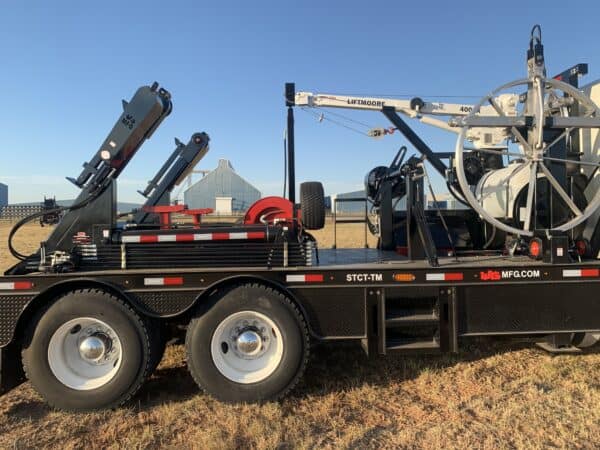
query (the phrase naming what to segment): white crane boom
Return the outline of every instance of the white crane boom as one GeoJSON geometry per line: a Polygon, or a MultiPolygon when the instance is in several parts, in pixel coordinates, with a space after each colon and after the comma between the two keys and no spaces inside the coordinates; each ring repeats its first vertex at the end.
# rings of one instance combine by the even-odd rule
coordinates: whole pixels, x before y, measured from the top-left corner
{"type": "MultiPolygon", "coordinates": [[[[433,116],[445,116],[451,118],[469,115],[473,111],[474,105],[465,104],[438,102],[426,102],[416,97],[411,100],[374,97],[362,97],[333,94],[315,94],[311,92],[296,92],[295,97],[296,106],[315,107],[325,107],[360,110],[380,111],[385,107],[391,107],[397,112],[416,119],[425,124],[458,134],[461,129],[433,116]]],[[[506,128],[470,128],[467,139],[471,140],[476,147],[493,147],[501,144],[508,134],[506,128]]],[[[513,117],[517,115],[517,106],[519,99],[518,94],[502,94],[495,99],[495,103],[506,116],[513,117]]],[[[499,117],[498,111],[491,105],[483,105],[477,115],[499,117]]],[[[371,135],[375,137],[382,137],[376,128],[371,135]]]]}
{"type": "MultiPolygon", "coordinates": [[[[379,111],[385,106],[392,107],[398,112],[410,115],[416,111],[420,114],[426,115],[447,116],[467,116],[473,109],[473,105],[439,102],[425,102],[418,98],[414,98],[409,100],[401,99],[370,97],[361,97],[332,94],[316,94],[309,92],[296,92],[295,102],[297,106],[320,107],[329,107],[362,110],[372,110],[379,111]]],[[[496,116],[498,115],[492,106],[483,106],[479,114],[486,115],[496,116]]]]}

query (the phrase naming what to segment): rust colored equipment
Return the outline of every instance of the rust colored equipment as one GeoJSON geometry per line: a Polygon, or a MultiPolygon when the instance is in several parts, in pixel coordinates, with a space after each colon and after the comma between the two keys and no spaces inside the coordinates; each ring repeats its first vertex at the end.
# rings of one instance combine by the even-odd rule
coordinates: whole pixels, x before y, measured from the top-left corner
{"type": "Polygon", "coordinates": [[[186,205],[160,205],[158,206],[149,206],[143,208],[144,212],[153,213],[158,214],[160,218],[160,225],[161,229],[170,229],[172,221],[171,220],[171,214],[180,212],[184,212],[186,209],[186,205]]]}
{"type": "Polygon", "coordinates": [[[181,212],[186,215],[191,216],[193,220],[194,228],[200,228],[202,220],[203,215],[214,213],[212,208],[202,208],[200,209],[186,209],[181,212]]]}
{"type": "Polygon", "coordinates": [[[244,218],[244,224],[248,225],[253,224],[271,224],[280,221],[286,221],[291,222],[294,216],[293,212],[294,206],[291,201],[282,197],[274,196],[270,196],[259,200],[249,207],[244,218]]]}

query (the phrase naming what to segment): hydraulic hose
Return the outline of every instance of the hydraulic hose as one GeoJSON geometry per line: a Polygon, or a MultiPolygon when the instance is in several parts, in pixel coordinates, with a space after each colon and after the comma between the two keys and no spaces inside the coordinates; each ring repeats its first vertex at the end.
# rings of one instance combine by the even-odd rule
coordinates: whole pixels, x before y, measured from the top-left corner
{"type": "Polygon", "coordinates": [[[84,200],[74,205],[55,208],[51,210],[44,210],[30,215],[18,221],[12,228],[8,236],[8,248],[11,254],[17,259],[23,262],[27,257],[16,250],[13,245],[13,239],[19,229],[27,223],[46,214],[57,214],[66,211],[74,211],[82,208],[88,205],[102,194],[111,183],[106,183],[104,186],[92,193],[84,200]]]}

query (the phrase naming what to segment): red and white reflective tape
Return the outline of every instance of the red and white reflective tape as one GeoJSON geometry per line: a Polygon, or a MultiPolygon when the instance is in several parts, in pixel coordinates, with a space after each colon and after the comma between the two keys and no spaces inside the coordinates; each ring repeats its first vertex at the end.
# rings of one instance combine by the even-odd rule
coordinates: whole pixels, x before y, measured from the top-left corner
{"type": "Polygon", "coordinates": [[[426,281],[462,281],[464,278],[463,273],[426,273],[426,281]]]}
{"type": "Polygon", "coordinates": [[[15,282],[0,282],[0,291],[5,290],[28,290],[32,288],[33,287],[33,283],[29,281],[17,281],[15,282]]]}
{"type": "Polygon", "coordinates": [[[323,274],[307,274],[297,275],[286,275],[286,282],[297,282],[312,283],[316,283],[323,282],[324,278],[323,274]]]}
{"type": "Polygon", "coordinates": [[[174,286],[183,285],[184,281],[183,277],[159,277],[155,278],[144,278],[144,285],[149,286],[174,286]]]}
{"type": "Polygon", "coordinates": [[[593,277],[600,277],[600,269],[564,269],[562,275],[563,273],[563,278],[572,278],[593,277]]]}
{"type": "Polygon", "coordinates": [[[122,243],[151,243],[174,242],[210,241],[227,240],[244,240],[265,239],[266,233],[262,231],[256,232],[242,232],[220,233],[190,233],[151,235],[153,234],[135,235],[126,235],[122,237],[122,243]]]}

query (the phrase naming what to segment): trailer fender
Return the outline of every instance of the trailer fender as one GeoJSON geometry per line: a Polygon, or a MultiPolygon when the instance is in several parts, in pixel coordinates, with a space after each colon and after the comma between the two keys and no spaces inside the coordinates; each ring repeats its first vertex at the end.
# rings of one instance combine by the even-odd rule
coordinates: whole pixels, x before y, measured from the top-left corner
{"type": "Polygon", "coordinates": [[[15,341],[15,338],[20,341],[29,322],[39,310],[49,304],[52,300],[57,298],[67,292],[79,289],[100,289],[118,297],[130,304],[134,309],[143,315],[146,315],[144,308],[136,302],[120,288],[110,283],[88,278],[77,278],[56,283],[45,290],[37,294],[23,309],[15,323],[12,338],[5,345],[15,341]]]}
{"type": "Polygon", "coordinates": [[[271,280],[258,276],[241,275],[243,276],[233,276],[222,279],[207,287],[198,297],[194,303],[190,306],[189,310],[195,310],[202,313],[213,304],[209,298],[220,289],[228,288],[234,285],[250,283],[256,283],[264,285],[277,291],[289,298],[299,310],[307,324],[311,336],[315,338],[320,338],[314,331],[310,324],[310,317],[302,304],[298,299],[291,291],[281,284],[271,280]]]}

